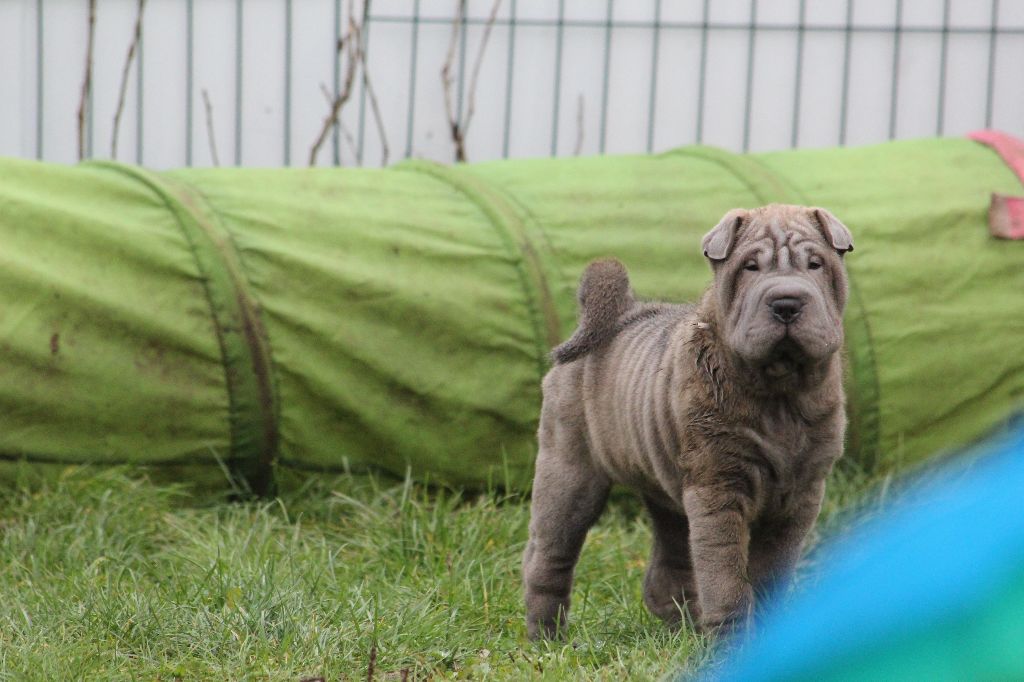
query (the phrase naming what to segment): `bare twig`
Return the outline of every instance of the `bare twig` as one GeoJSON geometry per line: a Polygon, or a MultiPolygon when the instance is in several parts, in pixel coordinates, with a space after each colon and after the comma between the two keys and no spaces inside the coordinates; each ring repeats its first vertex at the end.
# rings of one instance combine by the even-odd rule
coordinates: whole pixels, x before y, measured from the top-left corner
{"type": "Polygon", "coordinates": [[[577,133],[575,142],[573,155],[578,157],[581,152],[583,143],[584,131],[584,98],[582,93],[579,93],[577,100],[577,113],[576,117],[577,129],[577,133]]]}
{"type": "Polygon", "coordinates": [[[85,72],[81,89],[79,106],[77,114],[78,154],[78,159],[82,160],[85,156],[85,132],[86,110],[91,97],[94,43],[97,0],[89,0],[88,11],[88,30],[85,72]]]}
{"type": "Polygon", "coordinates": [[[212,159],[215,166],[220,166],[215,140],[213,124],[212,105],[207,91],[204,87],[201,92],[204,103],[206,118],[206,124],[208,135],[208,140],[212,159]]]}
{"type": "MultiPolygon", "coordinates": [[[[343,137],[347,143],[349,148],[353,155],[353,159],[357,157],[358,153],[357,145],[353,135],[340,117],[336,122],[343,137]]],[[[334,100],[334,97],[325,84],[321,83],[321,90],[325,97],[329,106],[331,106],[334,100]]]]}
{"type": "Polygon", "coordinates": [[[462,24],[463,15],[465,11],[465,0],[456,0],[456,13],[453,21],[452,34],[446,58],[442,68],[441,75],[444,92],[446,113],[455,150],[456,161],[463,162],[467,160],[465,149],[465,139],[475,111],[475,95],[480,70],[485,52],[502,0],[495,0],[486,23],[472,71],[469,88],[466,95],[465,113],[455,112],[455,105],[452,100],[453,69],[456,45],[460,30],[465,30],[462,24]]]}
{"type": "Polygon", "coordinates": [[[118,102],[114,118],[113,125],[111,148],[111,157],[116,160],[117,154],[117,147],[120,122],[124,107],[129,73],[141,38],[142,26],[146,0],[138,0],[136,18],[132,40],[130,44],[123,68],[119,92],[118,102]]]}
{"type": "Polygon", "coordinates": [[[389,158],[389,146],[387,141],[385,129],[378,101],[374,90],[370,82],[365,50],[360,50],[359,53],[362,66],[362,80],[364,88],[370,100],[372,110],[380,138],[382,150],[382,155],[381,166],[386,166],[389,158]]]}
{"type": "Polygon", "coordinates": [[[349,4],[349,26],[347,32],[338,42],[336,48],[336,60],[347,56],[345,75],[342,87],[332,100],[330,110],[310,151],[309,166],[315,165],[317,157],[333,126],[338,124],[341,111],[345,104],[350,98],[353,92],[353,85],[357,68],[362,59],[362,25],[367,15],[370,0],[363,0],[362,12],[360,22],[355,21],[352,0],[349,4]]]}
{"type": "Polygon", "coordinates": [[[462,131],[464,136],[467,133],[475,110],[475,95],[480,69],[482,64],[483,58],[502,0],[495,0],[486,24],[485,25],[478,52],[473,68],[469,89],[467,93],[467,106],[465,116],[462,122],[462,131]]]}
{"type": "Polygon", "coordinates": [[[465,160],[462,136],[460,131],[458,117],[452,97],[452,84],[454,79],[451,74],[454,62],[456,45],[464,8],[464,0],[456,0],[456,12],[453,22],[450,40],[446,58],[441,71],[446,117],[449,124],[453,141],[456,147],[456,160],[465,160]]]}
{"type": "MultiPolygon", "coordinates": [[[[338,57],[340,60],[342,52],[348,52],[348,63],[343,86],[337,95],[333,97],[328,115],[324,120],[320,131],[310,150],[309,165],[314,166],[320,150],[327,138],[332,127],[338,122],[340,113],[342,108],[351,96],[351,85],[354,78],[357,61],[352,57],[352,48],[345,45],[348,41],[344,38],[338,41],[338,57]]],[[[350,31],[348,38],[353,37],[350,31]]]]}

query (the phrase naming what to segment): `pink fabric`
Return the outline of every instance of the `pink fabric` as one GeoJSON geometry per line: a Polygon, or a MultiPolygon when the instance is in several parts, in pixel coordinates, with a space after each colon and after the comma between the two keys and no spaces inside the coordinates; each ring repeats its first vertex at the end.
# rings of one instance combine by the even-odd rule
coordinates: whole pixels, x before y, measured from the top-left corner
{"type": "Polygon", "coordinates": [[[989,221],[990,233],[995,237],[1014,240],[1024,240],[1024,197],[1016,197],[993,193],[991,199],[989,214],[989,221]]]}
{"type": "MultiPolygon", "coordinates": [[[[1024,240],[1024,198],[994,193],[991,198],[989,213],[989,227],[992,235],[999,238],[1017,240],[1024,240]]],[[[1024,142],[1008,134],[991,130],[979,130],[968,134],[969,138],[994,149],[1004,161],[1024,184],[1024,142]]]]}
{"type": "Polygon", "coordinates": [[[999,154],[1015,174],[1024,182],[1024,142],[1008,134],[992,130],[980,130],[969,133],[968,138],[990,147],[999,154]]]}

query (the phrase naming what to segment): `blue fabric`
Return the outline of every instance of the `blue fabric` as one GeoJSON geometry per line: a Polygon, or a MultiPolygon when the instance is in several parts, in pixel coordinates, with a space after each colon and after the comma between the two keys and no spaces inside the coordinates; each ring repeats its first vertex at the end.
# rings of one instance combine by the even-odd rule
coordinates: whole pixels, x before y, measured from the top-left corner
{"type": "Polygon", "coordinates": [[[1007,434],[978,448],[980,456],[966,472],[960,467],[907,490],[885,515],[830,543],[823,558],[824,566],[815,585],[769,611],[759,632],[709,677],[724,680],[780,680],[813,675],[815,671],[833,670],[862,651],[894,644],[912,632],[940,628],[994,598],[1024,570],[1024,425],[1007,434]]]}

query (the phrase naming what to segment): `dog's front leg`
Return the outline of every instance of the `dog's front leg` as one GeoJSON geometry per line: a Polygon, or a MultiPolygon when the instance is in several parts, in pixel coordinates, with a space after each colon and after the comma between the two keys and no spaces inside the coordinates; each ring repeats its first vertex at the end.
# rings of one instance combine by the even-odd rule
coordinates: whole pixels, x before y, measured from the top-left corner
{"type": "Polygon", "coordinates": [[[753,590],[747,575],[750,534],[746,500],[732,491],[711,487],[696,487],[685,490],[683,499],[690,529],[691,558],[696,575],[698,598],[701,613],[700,624],[705,631],[720,630],[726,632],[744,628],[749,624],[753,607],[753,590]]]}
{"type": "Polygon", "coordinates": [[[807,536],[815,524],[820,511],[825,491],[825,481],[821,479],[794,500],[789,509],[785,510],[780,517],[770,520],[756,530],[751,539],[749,563],[749,573],[753,584],[759,595],[774,589],[785,589],[791,582],[807,536]]]}

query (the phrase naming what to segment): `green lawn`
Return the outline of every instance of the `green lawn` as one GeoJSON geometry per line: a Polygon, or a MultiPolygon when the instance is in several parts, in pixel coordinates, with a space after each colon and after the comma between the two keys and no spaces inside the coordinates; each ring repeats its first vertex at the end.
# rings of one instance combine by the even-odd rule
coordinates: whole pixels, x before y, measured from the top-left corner
{"type": "MultiPolygon", "coordinates": [[[[578,570],[568,644],[528,643],[522,617],[519,560],[526,537],[528,506],[522,497],[498,494],[462,495],[388,479],[357,475],[320,478],[273,501],[237,503],[149,482],[136,472],[69,469],[55,482],[0,489],[0,679],[188,679],[366,679],[371,665],[375,679],[657,679],[676,669],[694,669],[711,655],[711,647],[688,630],[673,633],[644,611],[641,584],[650,536],[641,508],[628,496],[618,496],[588,538],[578,570]]],[[[834,476],[819,531],[840,522],[838,512],[876,487],[870,479],[845,468],[834,476]]]]}

